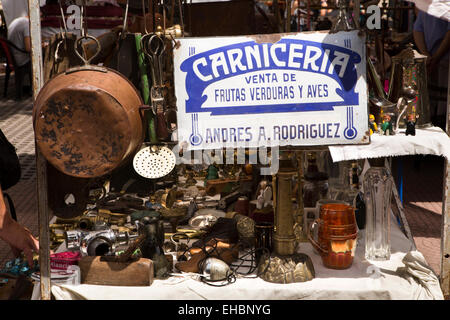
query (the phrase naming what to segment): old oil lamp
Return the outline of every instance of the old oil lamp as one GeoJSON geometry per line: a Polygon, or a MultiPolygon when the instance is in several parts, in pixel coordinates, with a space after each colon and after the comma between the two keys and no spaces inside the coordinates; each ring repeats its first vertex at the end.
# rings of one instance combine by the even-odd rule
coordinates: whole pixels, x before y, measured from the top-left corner
{"type": "MultiPolygon", "coordinates": [[[[397,101],[404,93],[408,88],[413,89],[416,93],[415,99],[411,99],[407,107],[405,114],[408,115],[413,114],[418,116],[416,126],[418,128],[425,128],[431,126],[430,109],[429,98],[427,86],[426,61],[426,56],[422,55],[412,48],[412,44],[409,44],[408,47],[392,58],[393,63],[392,68],[389,86],[388,99],[390,101],[397,101]]],[[[399,122],[399,127],[404,129],[405,123],[402,118],[399,122]]]]}

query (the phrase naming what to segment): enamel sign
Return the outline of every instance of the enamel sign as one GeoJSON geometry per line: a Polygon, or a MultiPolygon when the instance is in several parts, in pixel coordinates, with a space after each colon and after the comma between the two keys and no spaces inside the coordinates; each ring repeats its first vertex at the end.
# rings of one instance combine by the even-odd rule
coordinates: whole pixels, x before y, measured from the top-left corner
{"type": "Polygon", "coordinates": [[[177,100],[178,140],[180,144],[187,144],[189,150],[214,149],[229,147],[301,146],[369,143],[368,127],[365,40],[354,31],[331,34],[323,32],[204,38],[179,38],[180,45],[174,52],[175,93],[177,100]]]}

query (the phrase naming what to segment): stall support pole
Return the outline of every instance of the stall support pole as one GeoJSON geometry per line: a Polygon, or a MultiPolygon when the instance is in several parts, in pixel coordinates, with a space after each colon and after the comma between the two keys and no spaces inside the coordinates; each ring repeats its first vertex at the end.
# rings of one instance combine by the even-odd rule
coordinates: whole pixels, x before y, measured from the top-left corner
{"type": "MultiPolygon", "coordinates": [[[[37,175],[37,195],[38,207],[39,229],[39,254],[40,278],[41,300],[50,300],[51,296],[50,291],[50,273],[49,250],[49,219],[47,191],[47,182],[46,161],[43,157],[36,143],[35,144],[36,163],[37,175]]],[[[32,50],[32,71],[33,101],[35,101],[38,94],[43,85],[43,63],[41,42],[40,5],[38,0],[28,0],[28,8],[30,20],[30,31],[32,50]]]]}
{"type": "MultiPolygon", "coordinates": [[[[450,178],[449,173],[450,163],[447,159],[444,166],[444,181],[442,209],[441,238],[441,270],[440,277],[441,287],[444,297],[450,300],[450,178]]],[[[446,131],[450,137],[450,73],[449,75],[448,83],[447,108],[446,131]]]]}
{"type": "Polygon", "coordinates": [[[356,0],[354,1],[353,14],[353,19],[357,28],[359,28],[360,16],[360,0],[356,0]]]}

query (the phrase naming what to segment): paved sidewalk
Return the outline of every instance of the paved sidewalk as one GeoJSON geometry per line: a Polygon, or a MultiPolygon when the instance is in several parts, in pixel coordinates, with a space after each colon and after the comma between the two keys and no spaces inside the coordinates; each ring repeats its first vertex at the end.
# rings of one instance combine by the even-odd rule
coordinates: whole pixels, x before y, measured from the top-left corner
{"type": "MultiPolygon", "coordinates": [[[[19,183],[7,191],[13,200],[16,208],[17,218],[20,223],[28,228],[34,235],[38,235],[39,230],[37,206],[35,148],[34,135],[32,123],[32,98],[17,102],[11,99],[6,100],[3,98],[0,102],[0,127],[9,140],[14,144],[17,149],[22,168],[22,175],[19,183]]],[[[5,242],[0,240],[0,266],[3,267],[6,261],[13,258],[10,248],[5,242]]],[[[12,89],[9,96],[13,96],[12,89]]],[[[1,88],[3,88],[3,83],[1,83],[1,88]]]]}
{"type": "Polygon", "coordinates": [[[406,217],[418,250],[423,254],[429,264],[438,275],[440,274],[441,254],[440,250],[441,246],[442,203],[443,188],[444,180],[444,162],[445,158],[436,156],[410,156],[406,157],[398,158],[393,162],[393,172],[398,172],[398,168],[401,160],[403,167],[404,191],[403,202],[406,217]]]}
{"type": "MultiPolygon", "coordinates": [[[[429,264],[438,275],[440,271],[440,259],[442,204],[443,170],[443,162],[442,158],[432,156],[421,157],[418,163],[414,157],[403,157],[403,162],[404,182],[405,180],[404,199],[405,213],[418,249],[422,252],[429,264]],[[420,161],[420,167],[416,166],[420,161]]],[[[0,127],[11,142],[18,148],[18,152],[23,169],[22,181],[8,191],[16,204],[18,221],[30,229],[34,235],[38,235],[38,219],[36,193],[36,183],[34,137],[32,122],[32,98],[19,102],[12,101],[13,93],[13,84],[14,78],[10,79],[9,99],[0,99],[0,127]]],[[[9,247],[6,243],[0,240],[0,266],[13,257],[9,247]]],[[[3,88],[3,76],[0,76],[0,88],[3,88]]],[[[395,160],[393,170],[395,171],[399,162],[395,160]]]]}

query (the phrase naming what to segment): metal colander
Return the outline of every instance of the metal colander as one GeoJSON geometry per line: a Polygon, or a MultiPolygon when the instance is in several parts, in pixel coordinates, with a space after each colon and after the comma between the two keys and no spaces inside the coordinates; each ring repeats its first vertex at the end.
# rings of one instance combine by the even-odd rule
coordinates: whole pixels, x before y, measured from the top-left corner
{"type": "Polygon", "coordinates": [[[152,146],[142,148],[134,157],[133,162],[133,166],[136,172],[141,176],[145,178],[154,179],[160,178],[170,173],[174,168],[176,163],[176,159],[175,155],[171,150],[166,147],[152,146]]]}

